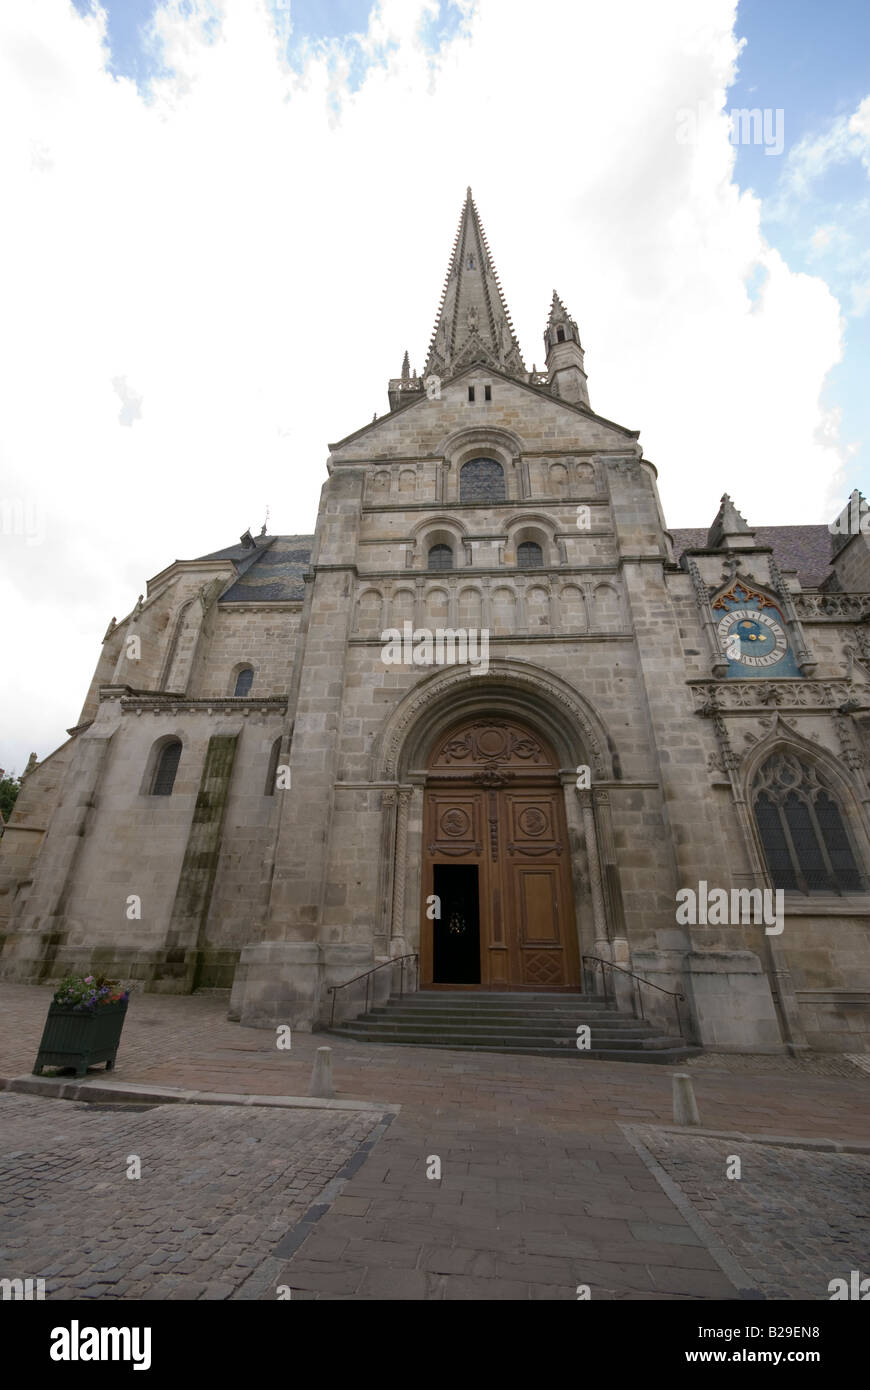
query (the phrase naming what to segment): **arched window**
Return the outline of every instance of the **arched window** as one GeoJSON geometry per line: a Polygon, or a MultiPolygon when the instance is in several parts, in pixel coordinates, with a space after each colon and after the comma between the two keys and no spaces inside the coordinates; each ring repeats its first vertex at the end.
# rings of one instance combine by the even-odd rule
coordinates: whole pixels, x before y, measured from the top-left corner
{"type": "Polygon", "coordinates": [[[237,674],[234,691],[234,696],[247,696],[250,692],[252,686],[254,673],[253,668],[249,667],[244,667],[237,674]]]}
{"type": "Polygon", "coordinates": [[[557,330],[557,341],[561,343],[565,341],[565,333],[563,328],[559,327],[557,330]]]}
{"type": "Polygon", "coordinates": [[[450,546],[446,544],[440,543],[430,547],[428,554],[428,568],[435,570],[451,570],[453,566],[453,552],[450,546]]]}
{"type": "Polygon", "coordinates": [[[174,784],[182,750],[182,742],[176,739],[165,744],[160,753],[156,764],[151,794],[168,796],[172,794],[174,784]]]}
{"type": "Polygon", "coordinates": [[[517,549],[517,563],[519,568],[531,568],[543,566],[543,552],[541,546],[535,542],[527,541],[521,543],[517,549]]]}
{"type": "Polygon", "coordinates": [[[270,753],[264,794],[268,796],[274,795],[276,784],[277,770],[279,763],[281,744],[282,740],[280,735],[274,742],[270,753]]]}
{"type": "Polygon", "coordinates": [[[831,788],[825,785],[817,769],[794,754],[781,752],[770,758],[761,769],[756,779],[753,798],[756,821],[774,888],[795,889],[805,893],[824,891],[848,892],[862,891],[864,885],[838,803],[831,788]]]}
{"type": "Polygon", "coordinates": [[[505,501],[505,484],[503,467],[496,460],[485,458],[476,458],[468,461],[462,466],[460,477],[460,503],[479,501],[500,502],[505,501]]]}

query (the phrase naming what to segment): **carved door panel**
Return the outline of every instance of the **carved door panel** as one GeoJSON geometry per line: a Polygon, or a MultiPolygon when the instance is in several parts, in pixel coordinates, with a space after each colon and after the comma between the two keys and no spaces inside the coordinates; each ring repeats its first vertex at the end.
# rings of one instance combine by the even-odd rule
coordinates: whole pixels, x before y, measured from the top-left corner
{"type": "Polygon", "coordinates": [[[530,788],[521,792],[501,792],[506,839],[503,875],[503,898],[506,910],[506,928],[511,954],[511,985],[529,988],[567,988],[579,986],[579,955],[573,918],[569,859],[561,789],[530,788]]]}
{"type": "Polygon", "coordinates": [[[552,751],[528,730],[510,721],[478,720],[445,737],[432,760],[424,802],[423,918],[421,924],[421,984],[462,987],[470,976],[464,964],[462,980],[439,979],[444,969],[436,963],[458,959],[455,950],[445,948],[438,931],[459,933],[461,917],[476,915],[476,922],[464,924],[479,934],[479,988],[577,989],[580,979],[563,792],[558,779],[558,765],[552,751]],[[453,902],[461,882],[474,880],[476,913],[457,912],[452,925],[426,914],[437,881],[453,902]],[[451,877],[446,865],[474,866],[471,878],[451,877]]]}

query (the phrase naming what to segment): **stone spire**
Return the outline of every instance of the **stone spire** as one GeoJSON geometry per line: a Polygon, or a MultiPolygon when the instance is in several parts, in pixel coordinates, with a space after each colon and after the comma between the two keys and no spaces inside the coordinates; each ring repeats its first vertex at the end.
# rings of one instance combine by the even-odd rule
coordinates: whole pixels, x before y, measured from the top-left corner
{"type": "Polygon", "coordinates": [[[576,322],[570,316],[554,289],[544,340],[550,389],[558,397],[574,404],[590,408],[586,374],[584,367],[584,355],[576,322]]]}
{"type": "Polygon", "coordinates": [[[576,323],[569,315],[557,293],[554,289],[548,321],[548,329],[554,329],[561,324],[570,325],[576,340],[580,341],[576,323]]]}
{"type": "Polygon", "coordinates": [[[756,545],[755,535],[735,506],[728,494],[723,494],[719,510],[708,535],[706,544],[708,548],[724,548],[728,549],[751,548],[756,545]]]}
{"type": "Polygon", "coordinates": [[[514,377],[527,382],[528,377],[474,201],[469,186],[453,249],[424,374],[448,378],[477,361],[496,367],[514,377]]]}

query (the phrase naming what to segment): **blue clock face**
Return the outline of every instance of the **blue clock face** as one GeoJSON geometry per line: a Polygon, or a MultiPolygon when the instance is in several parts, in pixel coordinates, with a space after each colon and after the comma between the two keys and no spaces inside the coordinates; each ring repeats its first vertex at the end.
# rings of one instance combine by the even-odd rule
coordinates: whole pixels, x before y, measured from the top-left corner
{"type": "Polygon", "coordinates": [[[772,666],[782,660],[788,649],[787,636],[780,623],[767,612],[746,608],[736,608],[726,613],[718,625],[718,635],[723,648],[731,658],[746,666],[760,668],[772,666]],[[734,637],[739,638],[739,655],[736,643],[734,637]]]}
{"type": "Polygon", "coordinates": [[[711,606],[717,615],[716,632],[721,651],[727,659],[727,676],[741,678],[754,677],[797,677],[801,674],[790,646],[785,621],[779,607],[771,598],[737,579],[726,592],[721,593],[711,606]]]}

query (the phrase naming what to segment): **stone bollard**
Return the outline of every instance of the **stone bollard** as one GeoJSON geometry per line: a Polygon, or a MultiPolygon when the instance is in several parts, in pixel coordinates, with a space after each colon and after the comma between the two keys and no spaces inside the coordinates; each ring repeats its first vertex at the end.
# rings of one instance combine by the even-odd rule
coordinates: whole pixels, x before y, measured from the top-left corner
{"type": "Polygon", "coordinates": [[[685,1073],[673,1073],[673,1114],[675,1124],[688,1126],[697,1125],[701,1123],[694,1093],[692,1081],[689,1075],[685,1073]]]}
{"type": "Polygon", "coordinates": [[[309,1087],[309,1096],[327,1099],[333,1098],[334,1094],[332,1084],[331,1059],[331,1047],[323,1046],[317,1049],[309,1087]]]}

